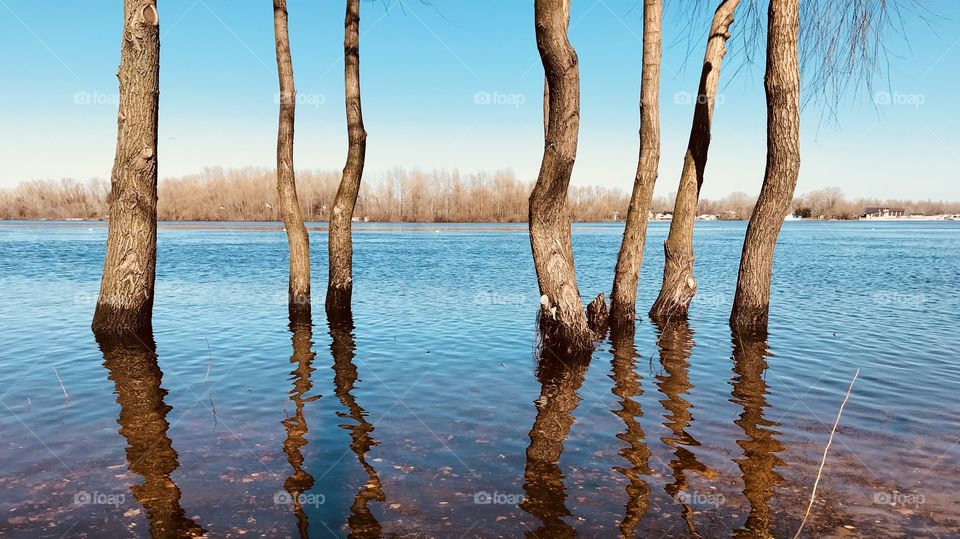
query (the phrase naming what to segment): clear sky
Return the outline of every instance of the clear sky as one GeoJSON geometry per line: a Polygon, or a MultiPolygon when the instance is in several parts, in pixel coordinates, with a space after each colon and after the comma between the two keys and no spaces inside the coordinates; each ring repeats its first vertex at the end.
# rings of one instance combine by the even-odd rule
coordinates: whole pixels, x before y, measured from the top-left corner
{"type": "MultiPolygon", "coordinates": [[[[535,45],[532,0],[432,0],[433,8],[412,0],[386,7],[382,1],[362,3],[361,72],[365,123],[369,134],[367,170],[373,176],[392,167],[457,168],[464,172],[510,168],[523,180],[535,180],[542,152],[542,69],[535,45]]],[[[122,24],[122,1],[0,0],[0,188],[28,179],[109,177],[116,140],[116,80],[122,24]]],[[[866,91],[844,97],[835,122],[824,121],[817,105],[804,109],[800,192],[838,185],[847,195],[960,200],[960,107],[957,102],[960,61],[960,1],[929,0],[928,5],[942,18],[931,27],[919,21],[908,23],[909,40],[892,38],[889,76],[875,82],[880,99],[866,91]]],[[[207,166],[274,166],[277,114],[277,82],[270,0],[160,0],[161,36],[160,177],[197,173],[207,166]]],[[[582,100],[580,146],[573,182],[630,189],[637,161],[642,13],[636,0],[573,0],[571,38],[581,62],[582,100]]],[[[289,0],[291,42],[298,94],[296,168],[341,169],[345,157],[346,139],[343,99],[343,1],[289,0]]],[[[756,194],[762,181],[765,149],[765,114],[762,63],[743,68],[742,56],[728,58],[722,78],[703,197],[719,197],[736,190],[756,194]]],[[[696,88],[711,8],[703,9],[689,42],[682,38],[687,0],[668,2],[662,87],[663,149],[657,192],[664,195],[676,189],[693,109],[689,96],[696,88]]]]}

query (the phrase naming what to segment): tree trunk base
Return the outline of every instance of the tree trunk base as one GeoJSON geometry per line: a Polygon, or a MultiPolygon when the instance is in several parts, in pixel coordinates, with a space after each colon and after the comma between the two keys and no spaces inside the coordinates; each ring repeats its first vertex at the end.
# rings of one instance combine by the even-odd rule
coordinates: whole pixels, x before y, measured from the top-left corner
{"type": "Polygon", "coordinates": [[[336,317],[341,318],[351,312],[352,292],[352,286],[339,287],[328,285],[325,303],[325,307],[328,317],[336,317]]]}
{"type": "Polygon", "coordinates": [[[609,323],[611,330],[618,331],[623,331],[629,328],[634,328],[637,317],[635,306],[631,305],[620,305],[612,300],[610,310],[609,323]]]}
{"type": "Polygon", "coordinates": [[[138,309],[128,308],[119,308],[104,304],[98,302],[94,315],[91,328],[96,335],[116,335],[152,333],[152,306],[145,306],[138,309]]]}
{"type": "Polygon", "coordinates": [[[660,320],[679,319],[686,319],[688,315],[689,305],[695,295],[697,287],[695,279],[691,273],[685,272],[685,274],[664,284],[657,299],[651,308],[649,315],[652,319],[660,320]]]}
{"type": "Polygon", "coordinates": [[[555,317],[553,313],[541,309],[538,313],[538,325],[540,333],[540,346],[542,354],[567,355],[593,351],[594,345],[594,339],[591,330],[585,325],[581,328],[574,324],[566,323],[559,317],[555,317]]]}
{"type": "Polygon", "coordinates": [[[769,306],[759,307],[749,307],[738,305],[735,302],[729,322],[732,330],[741,333],[748,333],[753,335],[760,334],[766,334],[768,325],[769,311],[769,306]]]}

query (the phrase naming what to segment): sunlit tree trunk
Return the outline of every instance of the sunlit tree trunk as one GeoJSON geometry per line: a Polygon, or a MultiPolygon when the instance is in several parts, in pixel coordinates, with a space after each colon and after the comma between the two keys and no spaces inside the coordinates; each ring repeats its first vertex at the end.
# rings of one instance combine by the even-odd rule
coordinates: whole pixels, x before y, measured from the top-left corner
{"type": "Polygon", "coordinates": [[[723,0],[715,12],[710,28],[696,100],[691,131],[682,169],[669,235],[664,244],[665,260],[661,290],[650,312],[650,316],[656,318],[686,317],[689,304],[696,291],[697,283],[693,273],[694,256],[693,245],[693,232],[700,190],[703,180],[711,136],[712,119],[722,63],[739,0],[723,0]]]}
{"type": "Polygon", "coordinates": [[[742,251],[736,293],[730,320],[731,326],[738,330],[765,330],[768,318],[771,280],[775,244],[785,217],[789,210],[798,178],[800,165],[800,79],[798,55],[799,0],[770,0],[768,12],[768,35],[765,83],[767,107],[767,159],[764,179],[758,200],[748,225],[742,251]]]}
{"type": "Polygon", "coordinates": [[[643,58],[640,105],[641,118],[640,135],[640,155],[624,231],[624,235],[617,261],[611,297],[611,324],[615,327],[633,323],[636,317],[635,307],[639,274],[642,262],[649,213],[658,172],[660,153],[659,89],[662,49],[662,0],[644,0],[643,58]]]}
{"type": "Polygon", "coordinates": [[[543,159],[537,182],[530,196],[528,216],[532,251],[541,295],[540,325],[543,340],[551,346],[573,350],[587,350],[592,348],[593,341],[576,281],[567,198],[567,192],[576,155],[579,126],[579,76],[577,54],[567,38],[570,0],[535,0],[535,25],[537,44],[544,68],[548,93],[545,144],[543,159]]]}
{"type": "Polygon", "coordinates": [[[289,304],[291,312],[309,308],[310,298],[310,270],[309,237],[302,217],[297,194],[293,162],[293,150],[296,95],[289,41],[286,0],[274,0],[274,23],[280,94],[280,105],[277,150],[277,177],[278,203],[287,234],[289,246],[289,304]]]}
{"type": "Polygon", "coordinates": [[[359,65],[359,38],[360,0],[347,0],[346,7],[344,48],[345,68],[345,102],[349,143],[348,152],[339,187],[331,209],[328,241],[329,263],[329,275],[326,302],[326,311],[350,309],[352,294],[352,219],[358,196],[364,165],[367,134],[363,125],[361,103],[359,65]]]}
{"type": "Polygon", "coordinates": [[[157,230],[156,218],[157,194],[157,150],[159,83],[159,17],[154,0],[125,0],[124,5],[124,29],[121,47],[121,62],[118,72],[120,99],[118,114],[118,137],[111,181],[109,224],[106,252],[99,296],[92,325],[96,333],[127,333],[151,328],[155,278],[157,230]]]}

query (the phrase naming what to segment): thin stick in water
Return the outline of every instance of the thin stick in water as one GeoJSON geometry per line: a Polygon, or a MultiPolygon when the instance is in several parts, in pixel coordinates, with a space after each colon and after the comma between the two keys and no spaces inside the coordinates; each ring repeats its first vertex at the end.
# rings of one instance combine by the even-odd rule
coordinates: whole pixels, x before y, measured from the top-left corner
{"type": "Polygon", "coordinates": [[[61,377],[60,377],[55,365],[52,365],[54,371],[65,397],[65,400],[69,401],[70,399],[68,394],[62,381],[61,377]]]}
{"type": "Polygon", "coordinates": [[[826,460],[828,451],[832,443],[833,438],[838,426],[845,405],[850,396],[855,382],[861,369],[857,369],[849,386],[844,399],[840,407],[836,420],[829,436],[815,481],[812,488],[811,498],[802,521],[793,539],[798,538],[811,511],[815,498],[816,492],[826,460]]]}

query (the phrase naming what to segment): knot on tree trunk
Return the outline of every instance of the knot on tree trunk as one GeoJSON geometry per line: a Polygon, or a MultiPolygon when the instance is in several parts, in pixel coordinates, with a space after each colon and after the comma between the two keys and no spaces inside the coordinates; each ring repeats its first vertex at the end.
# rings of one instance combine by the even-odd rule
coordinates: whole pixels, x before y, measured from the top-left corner
{"type": "Polygon", "coordinates": [[[126,22],[124,34],[124,38],[138,52],[142,49],[140,41],[145,38],[149,29],[156,28],[159,24],[159,15],[156,8],[152,3],[148,3],[140,9],[133,12],[126,22]]]}
{"type": "Polygon", "coordinates": [[[609,327],[609,315],[607,306],[605,300],[604,294],[601,292],[587,307],[587,315],[588,325],[593,332],[601,339],[606,335],[609,327]]]}

